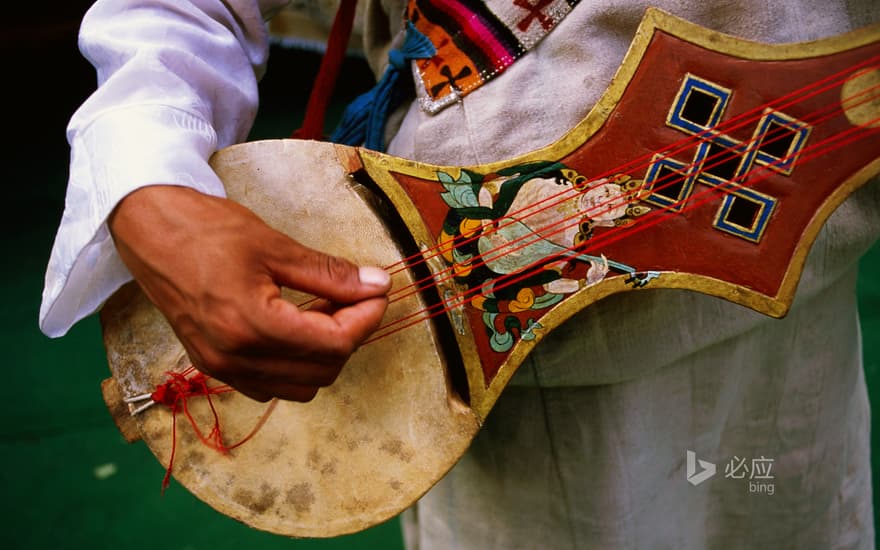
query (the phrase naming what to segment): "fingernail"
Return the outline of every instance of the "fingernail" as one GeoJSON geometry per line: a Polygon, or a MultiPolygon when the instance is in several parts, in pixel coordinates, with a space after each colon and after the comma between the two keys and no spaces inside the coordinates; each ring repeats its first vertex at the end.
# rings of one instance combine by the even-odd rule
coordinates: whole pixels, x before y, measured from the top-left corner
{"type": "Polygon", "coordinates": [[[390,280],[390,276],[385,270],[375,267],[363,266],[359,268],[359,281],[363,284],[372,286],[383,287],[387,286],[390,280]]]}

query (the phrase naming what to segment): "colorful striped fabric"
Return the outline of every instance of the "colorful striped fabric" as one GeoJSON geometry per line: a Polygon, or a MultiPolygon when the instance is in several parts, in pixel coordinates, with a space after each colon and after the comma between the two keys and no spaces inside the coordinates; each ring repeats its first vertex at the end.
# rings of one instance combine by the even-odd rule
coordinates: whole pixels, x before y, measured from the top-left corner
{"type": "Polygon", "coordinates": [[[433,114],[502,72],[543,38],[569,13],[579,0],[409,0],[406,17],[436,46],[437,53],[433,58],[417,61],[417,68],[424,87],[419,94],[422,108],[433,114]]]}

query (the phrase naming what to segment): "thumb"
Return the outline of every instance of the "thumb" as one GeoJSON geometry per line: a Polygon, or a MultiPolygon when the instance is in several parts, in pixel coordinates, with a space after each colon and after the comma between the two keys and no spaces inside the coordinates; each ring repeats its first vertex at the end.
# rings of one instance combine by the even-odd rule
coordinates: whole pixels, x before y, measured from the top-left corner
{"type": "Polygon", "coordinates": [[[274,265],[270,266],[277,284],[296,290],[306,292],[337,303],[351,303],[386,294],[390,288],[390,276],[386,271],[378,267],[358,266],[342,258],[320,252],[289,239],[289,244],[277,258],[274,265]]]}

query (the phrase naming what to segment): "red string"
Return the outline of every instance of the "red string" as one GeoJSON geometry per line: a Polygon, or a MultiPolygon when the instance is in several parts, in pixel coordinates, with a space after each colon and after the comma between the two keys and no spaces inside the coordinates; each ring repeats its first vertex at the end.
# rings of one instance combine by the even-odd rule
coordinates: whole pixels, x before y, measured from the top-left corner
{"type": "MultiPolygon", "coordinates": [[[[526,235],[510,241],[494,249],[488,249],[483,253],[475,255],[471,261],[473,267],[486,265],[488,261],[497,259],[516,252],[547,237],[560,233],[578,221],[581,215],[586,214],[597,216],[608,212],[629,201],[631,193],[621,198],[610,199],[597,203],[590,211],[578,212],[537,229],[533,235],[526,235]]],[[[389,294],[390,304],[438,284],[453,280],[455,267],[451,266],[439,272],[419,280],[410,285],[393,291],[389,294]],[[399,294],[408,290],[404,295],[399,294]]],[[[839,105],[835,103],[818,110],[804,121],[817,126],[843,111],[839,105]]],[[[843,101],[853,107],[874,100],[872,93],[877,87],[872,88],[849,97],[843,101]],[[866,94],[866,98],[858,99],[866,94]],[[857,104],[852,102],[858,98],[857,104]]],[[[657,180],[652,188],[655,192],[679,183],[681,179],[670,175],[657,180]]],[[[516,222],[515,213],[506,215],[511,221],[463,240],[461,244],[470,242],[516,222]]],[[[707,164],[703,170],[719,165],[724,162],[725,151],[706,157],[707,164]]],[[[605,233],[605,238],[619,232],[622,236],[631,231],[635,231],[639,222],[634,222],[629,228],[625,227],[605,233]]],[[[567,197],[556,202],[552,202],[534,211],[530,216],[574,198],[567,197]]],[[[533,204],[540,204],[571,192],[567,190],[533,204]]],[[[771,139],[764,139],[763,144],[769,144],[781,139],[785,136],[781,133],[771,139]]],[[[759,136],[746,143],[751,144],[746,153],[758,145],[759,136]]],[[[595,239],[591,248],[595,249],[599,243],[595,239]]],[[[521,212],[533,207],[531,205],[516,212],[521,212]]],[[[409,265],[417,265],[422,262],[415,262],[409,265]]],[[[404,270],[404,266],[393,273],[404,270]]],[[[441,244],[432,248],[437,249],[441,244]]],[[[404,320],[399,318],[396,322],[404,320]]]]}
{"type": "Polygon", "coordinates": [[[327,106],[337,80],[350,38],[356,9],[357,0],[342,0],[333,22],[324,55],[308,101],[305,117],[302,126],[291,134],[291,138],[302,139],[322,140],[325,136],[323,130],[327,106]]]}
{"type": "MultiPolygon", "coordinates": [[[[614,178],[617,174],[646,168],[655,154],[671,156],[697,146],[705,138],[710,137],[721,131],[729,131],[743,127],[753,122],[763,114],[765,108],[772,107],[778,110],[794,105],[840,86],[842,81],[853,76],[854,69],[871,70],[880,57],[875,56],[780,97],[768,103],[756,107],[691,137],[681,139],[660,151],[649,153],[602,174],[592,177],[593,182],[603,178],[614,178]]],[[[516,215],[539,205],[543,205],[537,212],[551,208],[575,197],[578,193],[566,188],[559,193],[506,215],[510,221],[465,239],[460,244],[465,244],[515,223],[516,215]]],[[[395,297],[391,302],[399,300],[442,282],[452,279],[453,266],[442,271],[414,282],[409,286],[393,290],[388,297],[395,297]],[[437,279],[441,275],[446,275],[445,279],[437,279]]],[[[385,267],[392,275],[421,264],[440,255],[440,250],[446,245],[439,243],[396,263],[385,267]]],[[[591,213],[599,214],[614,208],[613,199],[596,205],[591,213]],[[601,206],[607,206],[607,210],[597,211],[601,206]]],[[[655,190],[674,185],[675,180],[659,186],[654,186],[655,190]]],[[[317,300],[315,298],[298,305],[304,307],[317,300]]],[[[554,225],[564,222],[568,219],[557,221],[554,225]]],[[[845,101],[850,101],[859,96],[853,96],[845,101]]],[[[718,153],[718,159],[722,158],[724,153],[718,153]]],[[[626,234],[627,227],[619,230],[626,234]]],[[[510,241],[504,248],[515,243],[510,241]]],[[[870,101],[870,97],[859,102],[870,101]]],[[[550,227],[546,227],[538,231],[542,232],[550,227]]],[[[486,253],[496,252],[489,249],[486,253]]]]}
{"type": "MultiPolygon", "coordinates": [[[[767,103],[757,106],[728,120],[688,137],[679,140],[658,151],[651,151],[626,163],[591,178],[592,182],[604,178],[611,178],[618,174],[647,168],[656,154],[668,157],[685,152],[698,145],[703,140],[723,131],[728,133],[753,123],[761,117],[766,107],[778,110],[795,105],[829,90],[840,87],[842,82],[854,75],[856,70],[866,71],[875,69],[880,56],[875,56],[787,94],[767,103]]],[[[404,271],[440,255],[439,250],[445,246],[439,243],[429,248],[420,251],[394,264],[385,267],[392,274],[404,271]],[[434,252],[429,256],[424,256],[428,252],[434,252]]],[[[550,207],[560,204],[578,194],[575,190],[566,189],[555,195],[547,197],[536,203],[528,205],[517,211],[508,213],[506,217],[513,217],[540,204],[550,202],[550,207]]],[[[465,244],[480,237],[476,236],[465,240],[459,244],[465,244]]]]}
{"type": "MultiPolygon", "coordinates": [[[[619,173],[625,173],[646,168],[657,153],[666,157],[687,151],[701,143],[704,138],[711,137],[721,131],[729,132],[746,126],[761,117],[765,108],[771,107],[777,110],[799,103],[831,89],[839,87],[841,82],[852,75],[854,69],[874,69],[870,66],[880,60],[880,55],[871,58],[763,105],[758,106],[733,118],[690,137],[682,139],[659,151],[652,151],[638,158],[591,178],[593,182],[605,178],[613,178],[619,173]]],[[[386,267],[392,275],[421,264],[432,258],[439,256],[444,245],[439,243],[432,247],[415,254],[396,263],[386,267]]],[[[546,204],[540,210],[554,207],[578,195],[574,190],[566,189],[559,193],[527,206],[517,211],[508,213],[506,218],[515,218],[518,214],[541,204],[546,204]]],[[[488,234],[484,232],[461,241],[459,244],[466,244],[488,234]]],[[[514,221],[500,225],[490,232],[497,231],[514,221]]],[[[433,278],[433,276],[417,282],[417,284],[433,278]]]]}
{"type": "MultiPolygon", "coordinates": [[[[376,334],[367,340],[364,344],[380,339],[427,319],[437,316],[463,304],[469,296],[481,291],[483,286],[468,290],[456,296],[451,297],[441,303],[429,307],[422,311],[418,311],[379,327],[376,334]],[[418,318],[409,322],[405,322],[416,317],[418,318]],[[424,314],[428,316],[421,317],[424,314]]],[[[584,253],[593,251],[602,246],[609,244],[627,236],[641,231],[656,224],[663,219],[670,217],[675,213],[663,215],[660,211],[644,216],[643,220],[624,230],[612,231],[602,237],[606,238],[593,240],[585,250],[578,247],[578,251],[584,253]],[[659,215],[659,219],[646,223],[648,219],[659,215]],[[601,240],[608,242],[598,242],[601,240]]],[[[802,153],[817,151],[822,144],[831,150],[841,147],[840,143],[829,145],[835,140],[847,137],[846,144],[859,139],[865,135],[852,138],[847,135],[865,130],[858,128],[853,129],[831,137],[826,140],[811,147],[806,148],[802,153]]],[[[494,286],[495,289],[503,288],[522,280],[534,273],[530,266],[525,266],[520,272],[519,276],[513,274],[505,281],[499,285],[494,286]]],[[[823,116],[812,121],[815,126],[826,121],[835,115],[841,112],[840,106],[830,105],[829,112],[821,113],[825,109],[821,109],[815,113],[823,116]]],[[[507,250],[501,255],[520,249],[534,241],[519,245],[512,250],[507,250]]],[[[709,196],[706,200],[711,199],[711,195],[719,191],[714,189],[708,189],[704,193],[709,196]]],[[[693,202],[685,209],[689,210],[700,205],[703,202],[693,202]]],[[[810,154],[808,158],[815,158],[827,152],[823,150],[819,153],[810,154]]],[[[864,92],[847,99],[842,103],[850,102],[854,98],[866,94],[864,92]]],[[[749,180],[749,185],[761,180],[753,176],[749,180]]],[[[857,105],[874,99],[870,96],[866,99],[860,100],[857,105]]],[[[697,198],[701,193],[696,193],[691,199],[697,198]]],[[[801,158],[800,162],[806,161],[806,156],[801,158]]],[[[877,132],[868,130],[869,135],[877,132]]],[[[664,185],[672,185],[674,181],[664,185]]],[[[564,228],[556,230],[556,232],[563,230],[564,228]]],[[[737,186],[742,185],[737,182],[737,186]]],[[[447,279],[452,277],[447,275],[447,279]]]]}
{"type": "MultiPolygon", "coordinates": [[[[506,288],[527,278],[536,272],[547,259],[553,260],[563,258],[563,253],[558,253],[524,266],[521,270],[506,277],[503,282],[495,284],[491,282],[469,289],[444,301],[379,327],[374,335],[365,341],[362,346],[386,337],[429,319],[439,316],[465,304],[469,299],[491,286],[495,290],[506,288]]],[[[664,209],[647,214],[644,221],[627,233],[612,233],[613,238],[604,239],[608,242],[594,244],[584,249],[584,253],[593,252],[601,245],[610,244],[626,237],[654,226],[683,212],[694,209],[723,194],[725,191],[711,187],[703,191],[692,195],[689,205],[678,212],[668,212],[664,209]],[[698,201],[692,200],[702,198],[698,201]]],[[[840,138],[843,134],[829,138],[822,143],[830,150],[836,149],[857,141],[865,136],[847,136],[845,140],[837,143],[831,143],[832,139],[840,138]]],[[[809,155],[808,159],[816,158],[829,151],[824,151],[809,155]]],[[[766,178],[751,178],[749,183],[756,183],[766,178]]],[[[868,133],[877,134],[876,130],[868,133]]],[[[877,118],[873,123],[880,122],[877,118]]]]}

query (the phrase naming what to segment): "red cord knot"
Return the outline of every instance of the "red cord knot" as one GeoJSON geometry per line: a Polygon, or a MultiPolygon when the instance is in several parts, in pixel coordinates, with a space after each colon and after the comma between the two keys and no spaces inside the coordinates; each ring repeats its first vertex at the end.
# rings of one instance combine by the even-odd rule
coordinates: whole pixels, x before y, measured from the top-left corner
{"type": "Polygon", "coordinates": [[[224,391],[224,388],[209,388],[207,383],[209,378],[204,374],[199,372],[187,379],[187,374],[194,370],[190,368],[182,372],[167,372],[169,380],[157,386],[155,390],[151,395],[152,400],[156,402],[164,405],[172,409],[184,400],[194,396],[205,396],[224,391]]]}

